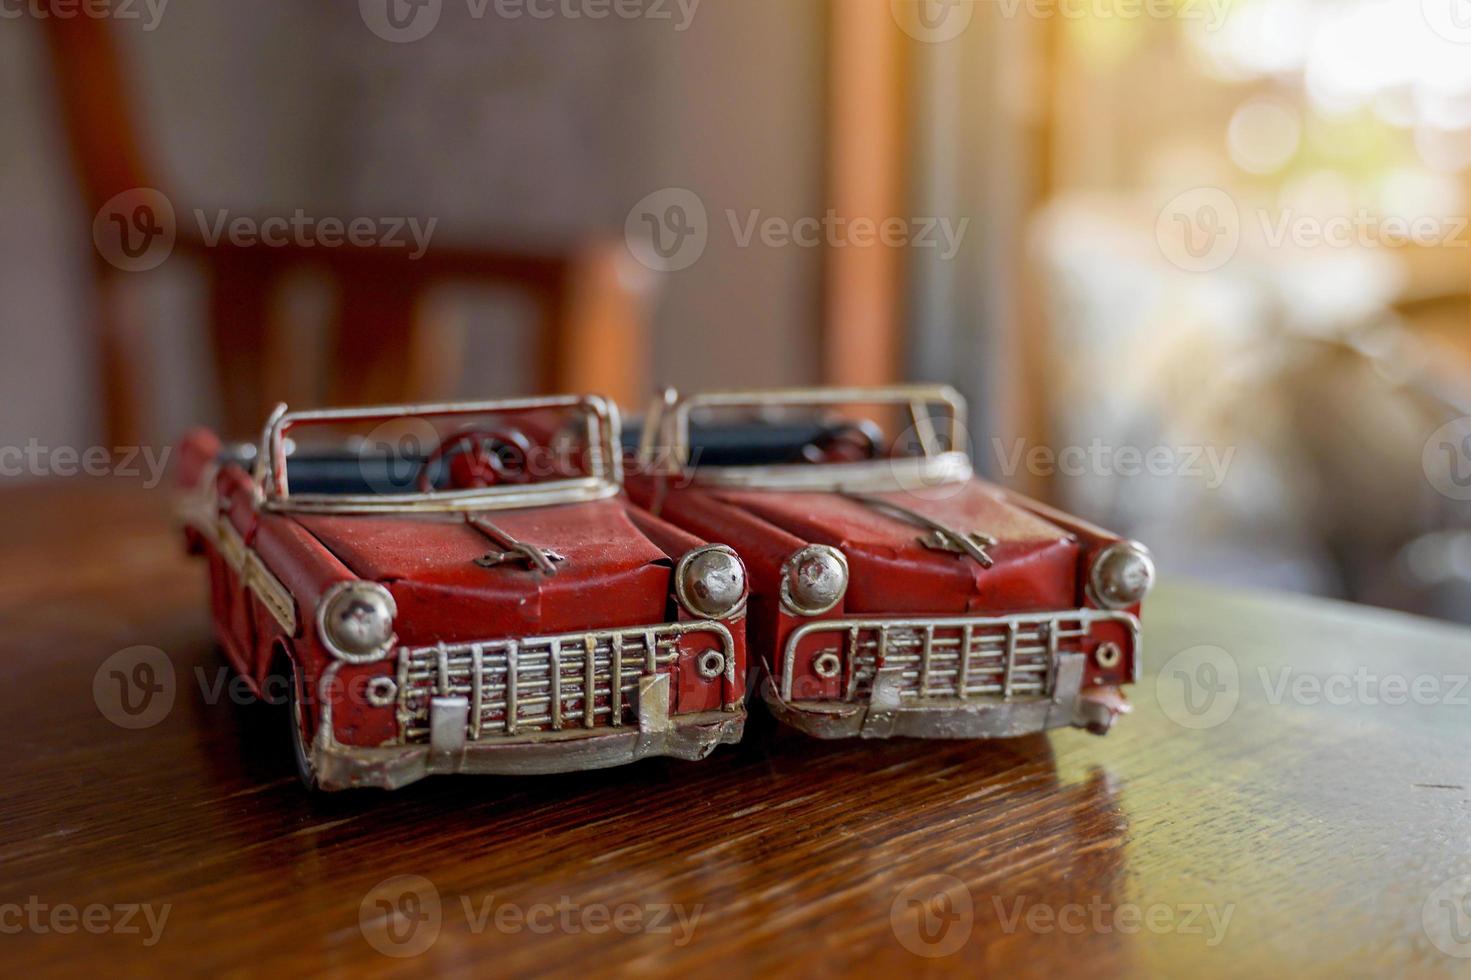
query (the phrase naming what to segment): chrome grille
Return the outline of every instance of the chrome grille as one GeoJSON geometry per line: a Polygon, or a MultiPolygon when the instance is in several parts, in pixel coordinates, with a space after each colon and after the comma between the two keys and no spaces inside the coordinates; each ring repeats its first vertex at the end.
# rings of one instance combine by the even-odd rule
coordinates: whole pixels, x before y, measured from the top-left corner
{"type": "Polygon", "coordinates": [[[690,622],[529,638],[405,648],[398,650],[398,717],[405,742],[429,742],[431,698],[446,696],[465,697],[470,705],[467,737],[472,741],[550,731],[622,726],[635,717],[636,695],[641,678],[671,671],[679,658],[681,637],[694,633],[709,633],[719,641],[728,682],[735,684],[733,646],[729,632],[717,622],[690,622]]]}
{"type": "Polygon", "coordinates": [[[843,666],[844,699],[853,702],[867,700],[878,669],[897,669],[901,699],[939,698],[943,699],[1051,697],[1055,686],[1059,654],[1079,651],[1096,623],[1120,622],[1130,630],[1131,647],[1137,650],[1138,620],[1129,613],[1084,609],[1061,612],[984,618],[908,619],[850,619],[810,623],[793,632],[786,645],[782,683],[783,697],[791,700],[795,657],[798,646],[814,634],[829,639],[817,653],[835,653],[843,666]]]}

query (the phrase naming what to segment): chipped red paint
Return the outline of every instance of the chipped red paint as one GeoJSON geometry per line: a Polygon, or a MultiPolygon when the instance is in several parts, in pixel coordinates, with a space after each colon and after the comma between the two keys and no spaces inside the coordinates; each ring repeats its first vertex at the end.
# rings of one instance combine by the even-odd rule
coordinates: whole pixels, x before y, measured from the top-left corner
{"type": "MultiPolygon", "coordinates": [[[[782,655],[792,631],[808,622],[849,618],[928,618],[952,616],[990,616],[1100,608],[1088,593],[1086,575],[1094,557],[1121,537],[975,477],[963,484],[915,493],[900,491],[873,495],[955,528],[979,531],[996,540],[986,551],[995,563],[989,568],[962,554],[932,549],[920,543],[926,529],[839,493],[703,487],[686,473],[665,475],[633,474],[625,482],[632,499],[698,536],[736,547],[748,566],[751,588],[748,644],[757,665],[778,684],[782,678],[782,655]],[[834,546],[847,556],[850,572],[848,591],[836,608],[815,617],[800,617],[783,607],[779,598],[783,562],[797,550],[811,544],[834,546]]],[[[1131,632],[1121,624],[1097,624],[1082,649],[1088,656],[1082,689],[1109,690],[1131,682],[1137,653],[1131,632]],[[1113,668],[1101,667],[1094,656],[1100,645],[1116,643],[1124,656],[1113,668]]],[[[803,700],[840,699],[841,678],[823,679],[811,667],[824,641],[815,635],[797,647],[792,671],[803,700]]]]}
{"type": "MultiPolygon", "coordinates": [[[[324,594],[336,584],[364,579],[386,586],[398,607],[394,623],[399,648],[541,636],[692,620],[674,599],[672,576],[679,557],[708,542],[641,511],[625,495],[593,502],[475,512],[516,538],[562,555],[554,576],[544,576],[523,562],[484,567],[475,560],[499,548],[460,513],[313,514],[268,512],[251,474],[234,461],[214,469],[220,441],[206,430],[189,433],[180,448],[179,484],[194,506],[185,534],[191,551],[204,555],[209,568],[214,632],[230,663],[260,697],[268,692],[268,680],[287,657],[301,677],[308,742],[322,718],[321,699],[312,697],[336,664],[335,681],[320,696],[331,701],[333,738],[342,745],[369,748],[399,744],[403,736],[395,706],[370,705],[365,693],[369,680],[397,676],[396,656],[372,665],[339,664],[318,636],[315,613],[324,594]],[[217,522],[227,525],[291,598],[296,628],[288,631],[232,565],[217,522]]],[[[734,681],[702,678],[695,666],[700,655],[719,646],[708,633],[681,636],[671,680],[671,716],[727,709],[744,717],[745,671],[744,620],[739,617],[722,621],[734,641],[734,681]]],[[[599,694],[596,707],[608,707],[608,697],[599,694]]]]}

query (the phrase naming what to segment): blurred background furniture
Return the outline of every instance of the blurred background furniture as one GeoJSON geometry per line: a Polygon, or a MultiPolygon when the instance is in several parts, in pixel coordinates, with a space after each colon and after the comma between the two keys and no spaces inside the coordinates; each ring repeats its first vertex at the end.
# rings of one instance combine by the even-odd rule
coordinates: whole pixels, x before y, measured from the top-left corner
{"type": "MultiPolygon", "coordinates": [[[[342,405],[428,400],[449,397],[458,379],[459,358],[442,333],[427,329],[424,300],[432,289],[457,282],[508,285],[527,294],[534,304],[538,354],[530,369],[543,392],[598,390],[620,400],[638,402],[648,389],[648,317],[654,283],[648,271],[634,263],[619,243],[591,242],[552,252],[436,247],[415,258],[408,251],[347,243],[336,247],[241,245],[224,238],[208,243],[190,221],[175,221],[175,250],[198,262],[208,282],[208,308],[201,320],[213,352],[214,378],[222,403],[221,430],[236,438],[253,434],[277,400],[342,405]],[[276,318],[281,290],[302,273],[325,276],[334,298],[330,341],[315,365],[298,364],[313,353],[276,318]],[[292,390],[291,381],[305,377],[319,379],[314,391],[292,390]]],[[[82,200],[89,214],[101,214],[108,202],[142,188],[165,189],[132,100],[131,78],[116,47],[115,25],[105,19],[50,17],[41,20],[50,44],[60,105],[82,200]]],[[[100,384],[110,444],[129,445],[139,441],[147,394],[153,387],[145,337],[129,280],[139,273],[122,271],[94,252],[100,384]]],[[[181,212],[187,205],[164,190],[181,212]]]]}
{"type": "Polygon", "coordinates": [[[0,146],[0,342],[14,355],[0,362],[0,444],[168,443],[201,420],[249,436],[267,405],[584,388],[607,391],[636,412],[655,381],[690,388],[918,379],[951,382],[969,398],[972,453],[983,474],[1149,542],[1166,572],[1328,595],[1450,617],[1471,618],[1471,519],[1464,500],[1436,489],[1429,442],[1471,392],[1471,265],[1463,219],[1471,210],[1471,62],[1455,31],[1415,5],[1365,0],[1273,0],[1165,5],[1136,18],[1105,4],[1060,17],[1052,7],[911,0],[705,0],[688,20],[503,17],[500,7],[446,4],[428,36],[402,45],[374,35],[353,5],[202,2],[170,7],[155,31],[82,18],[26,21],[0,36],[0,125],[38,138],[0,146]],[[436,216],[434,246],[416,263],[386,250],[212,247],[182,218],[195,205],[212,213],[436,216]],[[99,259],[85,230],[110,195],[158,182],[179,208],[179,262],[125,275],[99,259]],[[632,261],[626,236],[640,201],[679,189],[698,198],[704,251],[686,269],[655,273],[632,261]],[[896,220],[911,239],[942,221],[960,233],[953,252],[908,241],[855,246],[844,222],[896,220]],[[1119,472],[1119,454],[1163,450],[1177,468],[1159,475],[1119,472]],[[1105,455],[1076,473],[1030,463],[1032,450],[1057,458],[1098,445],[1105,455]],[[1411,242],[1385,228],[1429,219],[1445,239],[1411,242]],[[81,189],[47,190],[69,147],[81,189]],[[793,225],[817,220],[838,229],[796,245],[793,225]],[[1336,242],[1311,233],[1346,221],[1370,230],[1336,242]],[[1221,472],[1185,471],[1213,453],[1221,472]],[[107,398],[90,399],[95,361],[107,398]]]}

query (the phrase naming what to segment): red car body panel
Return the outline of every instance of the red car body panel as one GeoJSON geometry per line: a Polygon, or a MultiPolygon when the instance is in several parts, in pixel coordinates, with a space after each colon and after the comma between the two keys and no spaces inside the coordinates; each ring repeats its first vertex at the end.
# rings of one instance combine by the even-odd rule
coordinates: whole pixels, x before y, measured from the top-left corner
{"type": "Polygon", "coordinates": [[[297,515],[293,518],[359,577],[388,585],[399,604],[403,626],[398,628],[400,640],[411,645],[469,641],[488,635],[542,634],[661,621],[665,617],[673,562],[669,555],[644,536],[628,517],[626,501],[612,500],[539,509],[499,511],[487,517],[518,539],[533,542],[565,557],[553,578],[521,564],[486,569],[474,563],[495,545],[459,515],[374,515],[366,521],[363,516],[297,515]]]}
{"type": "Polygon", "coordinates": [[[740,736],[745,691],[744,605],[723,621],[693,617],[675,600],[674,575],[678,560],[707,542],[640,510],[625,496],[558,504],[449,512],[311,513],[272,509],[253,475],[237,462],[215,463],[222,447],[212,433],[199,431],[183,440],[177,474],[187,496],[186,537],[191,550],[208,559],[215,634],[230,663],[260,696],[271,696],[271,677],[289,664],[297,681],[303,734],[311,752],[326,746],[320,765],[327,789],[357,785],[396,786],[436,771],[542,772],[602,766],[660,753],[695,759],[740,736]],[[346,662],[325,644],[316,614],[325,597],[344,583],[373,583],[386,589],[394,604],[393,647],[386,659],[370,663],[346,662]],[[404,699],[410,687],[446,694],[463,689],[489,705],[472,718],[469,746],[453,758],[439,758],[404,699]],[[514,558],[487,568],[476,561],[502,548],[468,519],[491,521],[496,528],[557,556],[552,575],[514,558]],[[451,682],[433,667],[436,650],[483,650],[486,661],[511,656],[503,648],[509,640],[525,675],[511,678],[508,665],[473,682],[464,674],[469,655],[459,653],[451,682]],[[622,683],[667,678],[667,716],[650,719],[631,688],[613,694],[612,665],[622,663],[622,683]],[[592,678],[594,641],[597,667],[592,704],[579,695],[583,663],[592,678]],[[534,719],[550,712],[553,689],[564,717],[551,723],[534,719]],[[714,653],[726,667],[709,677],[701,661],[714,653]],[[609,645],[627,642],[625,661],[609,645]],[[550,637],[564,636],[561,659],[550,637]],[[396,698],[372,697],[393,686],[396,698]],[[562,680],[551,682],[551,663],[562,680]],[[517,704],[514,720],[504,705],[517,704]]]}
{"type": "MultiPolygon", "coordinates": [[[[1091,592],[1088,573],[1100,555],[1124,539],[974,477],[909,491],[894,487],[851,494],[809,479],[815,468],[834,466],[832,483],[842,485],[845,462],[782,465],[739,483],[740,468],[725,467],[718,479],[704,481],[699,468],[649,469],[626,479],[633,500],[702,538],[733,545],[747,563],[751,585],[748,645],[763,675],[762,693],[782,719],[820,736],[910,734],[954,738],[1017,734],[1070,723],[1103,731],[1127,708],[1119,689],[1138,678],[1138,606],[1105,609],[1091,592]],[[1064,687],[1057,679],[1064,662],[1076,676],[1067,696],[1078,701],[1050,707],[995,705],[1023,721],[976,720],[988,708],[988,695],[933,696],[948,677],[969,676],[968,667],[936,657],[932,682],[929,642],[956,648],[992,630],[973,650],[976,660],[1001,657],[1010,642],[1024,663],[1047,676],[1038,686],[1062,699],[1064,687]],[[801,615],[781,600],[787,560],[809,545],[829,546],[847,559],[847,589],[834,607],[816,615],[801,615]],[[862,703],[861,685],[854,687],[861,630],[874,673],[890,668],[904,676],[901,700],[882,708],[862,703]],[[985,535],[989,567],[961,549],[935,547],[927,523],[985,535]],[[834,673],[817,669],[822,655],[835,656],[842,667],[834,673]],[[867,717],[902,715],[909,711],[909,728],[886,716],[871,725],[867,717]],[[843,622],[846,638],[821,625],[843,622]],[[803,484],[803,489],[783,489],[783,482],[803,484]]],[[[678,461],[695,455],[677,434],[688,423],[663,432],[662,453],[678,461]]],[[[662,406],[671,410],[683,402],[668,395],[662,406]]]]}
{"type": "Polygon", "coordinates": [[[763,491],[713,492],[715,499],[746,511],[808,542],[838,546],[849,557],[851,576],[845,607],[848,612],[878,614],[903,613],[938,614],[999,613],[1061,608],[1074,601],[1077,544],[1066,531],[1006,502],[988,486],[974,480],[950,497],[931,502],[902,493],[875,494],[957,527],[982,527],[998,541],[989,551],[997,563],[989,570],[962,556],[923,547],[914,524],[841,495],[763,491]]]}

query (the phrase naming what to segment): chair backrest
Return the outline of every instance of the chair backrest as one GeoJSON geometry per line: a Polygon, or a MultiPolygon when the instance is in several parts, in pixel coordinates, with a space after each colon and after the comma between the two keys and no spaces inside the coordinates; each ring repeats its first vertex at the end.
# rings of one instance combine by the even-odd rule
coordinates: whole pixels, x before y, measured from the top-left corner
{"type": "MultiPolygon", "coordinates": [[[[642,400],[651,283],[622,248],[580,242],[546,255],[499,249],[437,247],[416,261],[402,253],[367,247],[337,248],[237,246],[227,241],[207,243],[181,230],[174,248],[198,262],[208,282],[209,300],[205,328],[211,343],[224,432],[232,438],[253,436],[269,406],[287,394],[282,388],[294,339],[272,324],[274,297],[286,274],[304,270],[327,275],[338,301],[332,325],[334,355],[326,360],[328,399],[336,404],[414,401],[444,397],[460,360],[423,327],[421,301],[431,288],[455,281],[506,284],[533,298],[539,323],[540,365],[531,367],[542,391],[605,391],[615,398],[642,400]]],[[[147,156],[123,59],[111,21],[100,17],[39,18],[51,51],[62,117],[81,194],[93,216],[120,193],[150,186],[167,193],[147,156]]],[[[114,445],[134,444],[151,390],[135,305],[118,296],[130,276],[98,260],[99,308],[96,318],[105,422],[114,445]]]]}
{"type": "Polygon", "coordinates": [[[95,213],[115,195],[135,188],[156,186],[156,178],[144,156],[130,94],[112,24],[107,19],[82,16],[64,18],[53,16],[39,19],[48,42],[55,69],[56,89],[74,168],[90,212],[95,213]]]}

